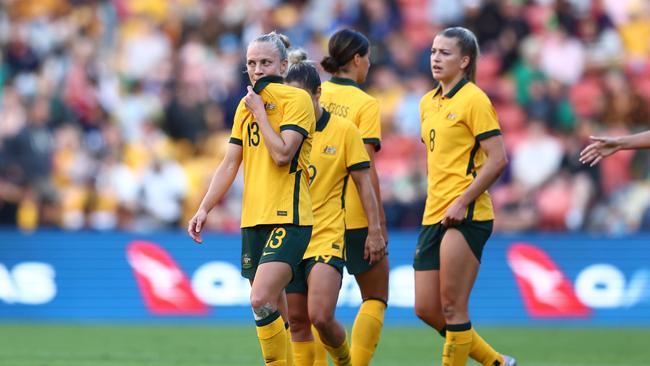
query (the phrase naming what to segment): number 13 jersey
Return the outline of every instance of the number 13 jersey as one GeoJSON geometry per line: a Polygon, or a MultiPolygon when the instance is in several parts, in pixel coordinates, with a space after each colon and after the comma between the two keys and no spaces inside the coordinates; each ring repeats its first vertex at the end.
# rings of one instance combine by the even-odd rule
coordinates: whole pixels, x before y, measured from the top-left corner
{"type": "Polygon", "coordinates": [[[285,130],[293,130],[303,135],[303,140],[290,163],[285,166],[279,166],[274,162],[266,145],[259,125],[252,113],[247,110],[243,98],[240,102],[235,115],[230,141],[243,147],[244,183],[241,228],[265,224],[276,224],[313,225],[312,204],[309,192],[309,159],[315,123],[315,115],[312,100],[308,93],[301,89],[282,84],[282,78],[278,76],[268,76],[257,80],[253,90],[262,97],[270,125],[278,133],[285,130]]]}

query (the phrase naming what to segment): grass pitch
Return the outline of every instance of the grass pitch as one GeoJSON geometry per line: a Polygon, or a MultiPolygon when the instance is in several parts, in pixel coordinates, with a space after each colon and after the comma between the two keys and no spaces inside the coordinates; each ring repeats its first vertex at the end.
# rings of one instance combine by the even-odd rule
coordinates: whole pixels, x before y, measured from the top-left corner
{"type": "MultiPolygon", "coordinates": [[[[0,325],[0,365],[7,366],[232,366],[263,365],[253,326],[136,326],[132,325],[110,326],[64,325],[5,325],[0,325]]],[[[497,349],[517,357],[521,366],[606,366],[650,365],[650,328],[508,328],[478,327],[479,333],[497,349]]],[[[403,327],[385,327],[373,365],[431,366],[440,364],[440,354],[443,341],[440,336],[423,326],[403,327]]]]}

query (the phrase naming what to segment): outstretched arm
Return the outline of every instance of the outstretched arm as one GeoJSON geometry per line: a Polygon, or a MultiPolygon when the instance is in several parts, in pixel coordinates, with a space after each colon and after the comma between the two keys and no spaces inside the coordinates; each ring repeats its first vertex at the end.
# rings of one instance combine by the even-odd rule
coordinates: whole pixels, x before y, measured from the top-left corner
{"type": "Polygon", "coordinates": [[[646,149],[650,148],[650,131],[635,134],[617,137],[597,136],[592,136],[590,137],[594,142],[586,147],[580,154],[580,161],[584,164],[588,164],[591,166],[598,164],[603,158],[611,155],[619,150],[642,149],[646,149]]]}
{"type": "Polygon", "coordinates": [[[188,224],[188,233],[193,240],[198,243],[202,243],[202,239],[200,233],[205,223],[208,214],[212,208],[216,205],[233,183],[242,161],[242,147],[233,143],[229,144],[224,158],[216,170],[213,176],[208,189],[197,211],[188,224]]]}

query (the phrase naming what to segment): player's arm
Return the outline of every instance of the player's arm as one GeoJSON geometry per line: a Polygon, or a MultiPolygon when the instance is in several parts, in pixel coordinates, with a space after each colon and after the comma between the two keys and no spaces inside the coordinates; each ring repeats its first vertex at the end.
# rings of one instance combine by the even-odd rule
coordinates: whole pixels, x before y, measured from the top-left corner
{"type": "Polygon", "coordinates": [[[447,211],[441,223],[446,226],[454,226],[460,224],[463,220],[465,216],[467,208],[471,202],[473,202],[494,183],[505,168],[507,164],[507,157],[504,143],[501,135],[497,135],[480,140],[480,146],[486,155],[486,160],[474,180],[470,185],[451,206],[447,211]]]}
{"type": "Polygon", "coordinates": [[[595,136],[590,137],[594,142],[581,151],[580,156],[580,161],[584,164],[596,165],[603,158],[611,155],[619,150],[648,149],[650,148],[650,131],[646,131],[640,133],[617,137],[595,136]]]}
{"type": "Polygon", "coordinates": [[[263,101],[261,97],[253,91],[252,87],[248,86],[248,93],[245,98],[245,102],[246,108],[252,112],[259,124],[262,135],[264,139],[264,143],[269,151],[272,158],[278,166],[284,166],[290,163],[294,157],[304,137],[301,133],[293,130],[283,130],[278,134],[271,126],[268,120],[263,101]]]}
{"type": "Polygon", "coordinates": [[[385,239],[382,232],[382,227],[380,219],[380,213],[378,201],[373,186],[371,176],[371,169],[365,168],[350,171],[350,173],[359,193],[360,199],[365,211],[368,222],[368,235],[364,252],[364,258],[372,264],[378,262],[385,255],[386,251],[385,239]]]}
{"type": "Polygon", "coordinates": [[[381,200],[381,196],[379,180],[377,171],[375,167],[374,161],[374,157],[376,149],[376,145],[372,144],[365,144],[366,150],[370,158],[371,165],[369,169],[369,174],[373,190],[373,194],[375,195],[376,201],[378,204],[378,213],[380,226],[381,226],[382,235],[386,240],[388,237],[385,215],[383,205],[381,200]]]}
{"type": "Polygon", "coordinates": [[[232,184],[236,176],[242,161],[242,146],[233,143],[229,143],[224,158],[216,170],[212,178],[208,189],[199,206],[198,210],[188,224],[188,233],[192,239],[198,243],[203,242],[200,233],[208,214],[213,207],[221,200],[223,196],[232,184]]]}

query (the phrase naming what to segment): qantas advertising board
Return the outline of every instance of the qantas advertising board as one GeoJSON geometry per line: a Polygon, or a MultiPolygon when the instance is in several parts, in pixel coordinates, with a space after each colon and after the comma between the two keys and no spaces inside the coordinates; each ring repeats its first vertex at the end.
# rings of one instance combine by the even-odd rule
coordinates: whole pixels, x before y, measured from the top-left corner
{"type": "MultiPolygon", "coordinates": [[[[0,232],[0,321],[48,320],[178,322],[247,322],[253,319],[248,305],[250,286],[240,275],[241,256],[239,235],[207,234],[202,245],[195,244],[181,232],[146,235],[118,233],[93,233],[39,232],[27,235],[12,231],[0,232]]],[[[546,323],[588,325],[650,325],[650,235],[613,238],[582,235],[539,235],[495,236],[488,242],[471,300],[470,312],[474,322],[533,325],[546,323]]],[[[413,312],[413,271],[411,264],[417,238],[417,232],[391,232],[390,237],[390,299],[385,321],[393,324],[418,322],[413,312]]],[[[361,300],[354,278],[345,274],[336,313],[343,321],[352,321],[361,300]]]]}

